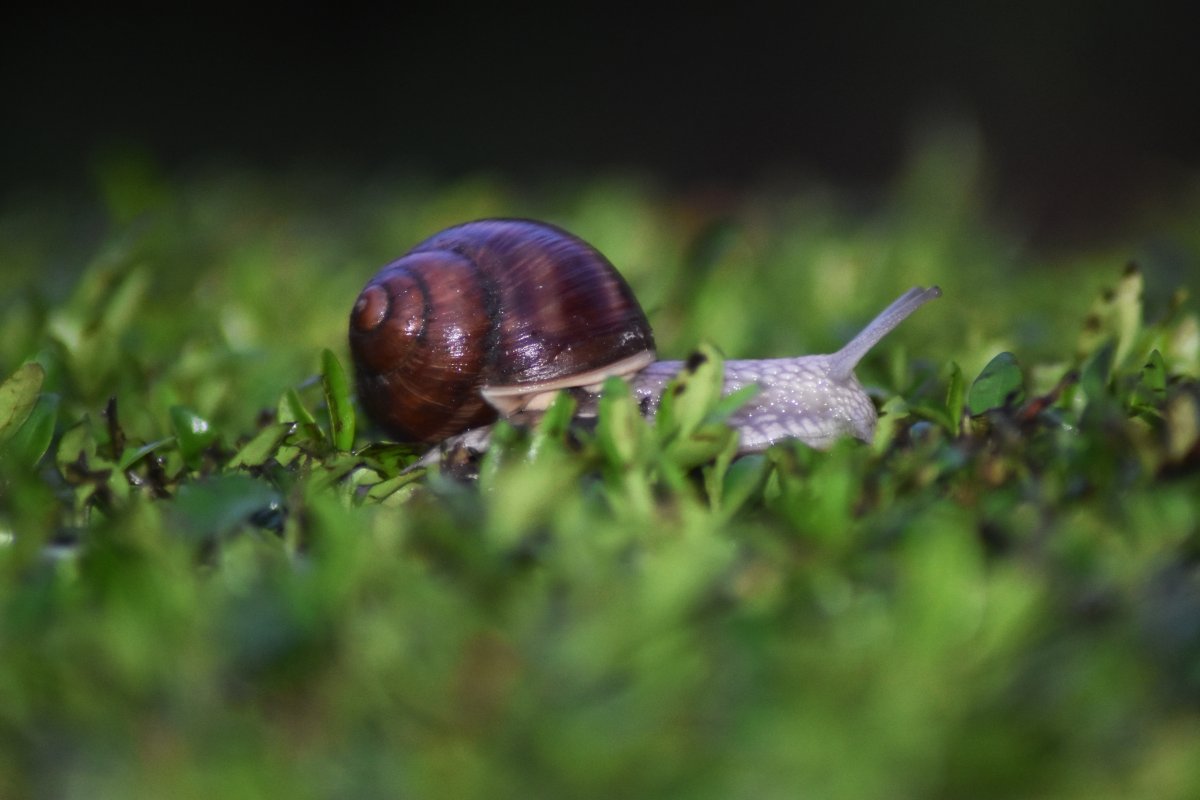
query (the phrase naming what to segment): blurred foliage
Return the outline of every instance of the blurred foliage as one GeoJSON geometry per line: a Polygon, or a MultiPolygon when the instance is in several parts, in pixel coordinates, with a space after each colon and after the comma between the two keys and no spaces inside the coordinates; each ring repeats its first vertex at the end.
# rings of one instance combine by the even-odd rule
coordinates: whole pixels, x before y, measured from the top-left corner
{"type": "Polygon", "coordinates": [[[867,208],[827,187],[768,184],[744,195],[673,195],[633,177],[518,188],[486,177],[443,186],[410,176],[164,175],[139,154],[116,155],[95,173],[103,208],[16,204],[0,217],[0,797],[1000,797],[1196,797],[1200,789],[1200,330],[1189,294],[1200,274],[1200,204],[1156,215],[1147,237],[1047,255],[988,219],[982,158],[970,137],[931,138],[890,193],[867,208]],[[643,421],[620,381],[609,381],[596,428],[577,430],[563,396],[532,431],[501,425],[484,459],[468,470],[411,468],[418,451],[384,442],[354,409],[343,330],[356,293],[374,270],[441,226],[484,215],[543,217],[578,233],[612,257],[644,300],[665,356],[707,355],[654,422],[643,421]],[[718,392],[721,358],[831,351],[908,285],[939,283],[946,295],[895,331],[858,369],[885,411],[873,446],[845,441],[824,454],[789,444],[737,460],[718,392]]]}

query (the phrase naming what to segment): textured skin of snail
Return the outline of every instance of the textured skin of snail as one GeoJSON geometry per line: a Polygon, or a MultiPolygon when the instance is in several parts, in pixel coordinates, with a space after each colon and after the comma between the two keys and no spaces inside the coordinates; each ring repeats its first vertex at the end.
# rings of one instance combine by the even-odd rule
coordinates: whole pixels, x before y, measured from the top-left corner
{"type": "MultiPolygon", "coordinates": [[[[385,266],[366,284],[351,313],[349,338],[360,400],[367,415],[396,440],[443,444],[441,452],[455,446],[477,451],[487,448],[491,423],[500,415],[534,419],[560,389],[570,390],[577,400],[577,416],[595,416],[602,381],[613,374],[627,379],[644,415],[655,416],[664,388],[686,365],[680,361],[655,361],[653,334],[629,286],[603,256],[584,241],[554,226],[528,220],[481,220],[448,228],[419,244],[401,258],[385,266]]],[[[885,309],[845,346],[833,354],[725,361],[725,394],[754,383],[760,389],[728,422],[738,432],[740,453],[760,451],[777,442],[793,438],[819,450],[846,436],[872,441],[877,420],[875,406],[853,373],[855,366],[874,345],[923,304],[941,295],[937,287],[911,289],[885,309]]]]}
{"type": "MultiPolygon", "coordinates": [[[[832,354],[772,359],[729,360],[724,363],[724,394],[735,392],[748,385],[758,385],[759,391],[730,418],[729,423],[739,434],[739,453],[757,452],[785,439],[796,439],[816,449],[827,449],[839,438],[850,436],[869,443],[873,439],[878,416],[872,401],[854,374],[855,366],[872,346],[928,300],[940,297],[942,291],[937,286],[925,289],[916,286],[883,311],[846,346],[832,354]]],[[[683,362],[667,361],[653,363],[630,379],[635,397],[649,416],[655,412],[667,382],[684,368],[683,362]]]]}
{"type": "MultiPolygon", "coordinates": [[[[827,355],[790,359],[737,360],[725,362],[724,394],[728,394],[755,383],[760,390],[728,420],[739,435],[739,453],[757,452],[785,439],[797,439],[816,449],[826,449],[845,435],[868,442],[872,440],[877,419],[874,405],[854,375],[845,380],[830,377],[827,355]]],[[[668,381],[684,367],[683,362],[656,362],[632,379],[634,395],[652,417],[668,381]]]]}

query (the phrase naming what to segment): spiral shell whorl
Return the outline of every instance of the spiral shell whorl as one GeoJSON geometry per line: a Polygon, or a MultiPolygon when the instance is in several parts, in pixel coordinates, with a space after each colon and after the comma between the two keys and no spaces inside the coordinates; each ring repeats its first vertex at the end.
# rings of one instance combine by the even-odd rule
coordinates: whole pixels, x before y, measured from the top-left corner
{"type": "Polygon", "coordinates": [[[487,360],[487,339],[492,328],[485,292],[481,290],[475,267],[465,260],[447,252],[407,256],[383,269],[363,291],[352,313],[350,341],[356,368],[359,396],[367,413],[391,434],[405,441],[434,441],[464,429],[491,421],[495,416],[478,395],[479,376],[487,360]]]}

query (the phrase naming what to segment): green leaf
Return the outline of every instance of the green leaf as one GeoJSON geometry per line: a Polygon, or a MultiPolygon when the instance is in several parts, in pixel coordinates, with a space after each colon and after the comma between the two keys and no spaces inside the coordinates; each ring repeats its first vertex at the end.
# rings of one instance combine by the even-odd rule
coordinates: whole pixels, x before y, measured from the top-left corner
{"type": "Polygon", "coordinates": [[[105,332],[112,333],[123,331],[131,325],[137,314],[150,283],[150,273],[147,268],[139,266],[131,269],[117,282],[107,300],[101,324],[105,332]]]}
{"type": "Polygon", "coordinates": [[[1141,373],[1141,384],[1156,397],[1160,397],[1166,391],[1167,383],[1167,369],[1163,358],[1159,350],[1155,349],[1151,353],[1141,373]]]}
{"type": "Polygon", "coordinates": [[[731,465],[737,457],[738,440],[736,436],[727,442],[725,448],[715,456],[710,463],[702,467],[704,483],[710,506],[714,511],[722,507],[724,490],[724,479],[731,465]]]}
{"type": "Polygon", "coordinates": [[[722,483],[720,508],[723,516],[728,519],[748,502],[760,493],[769,473],[770,463],[765,454],[751,454],[734,460],[725,473],[722,483]]]}
{"type": "Polygon", "coordinates": [[[264,482],[243,474],[228,474],[190,483],[181,488],[171,508],[181,529],[197,541],[207,541],[230,532],[236,527],[249,521],[256,515],[279,508],[281,501],[277,491],[264,482]]]}
{"type": "Polygon", "coordinates": [[[666,459],[681,470],[686,471],[711,461],[734,445],[737,434],[725,425],[725,421],[759,390],[755,385],[746,386],[727,397],[721,397],[724,390],[724,361],[719,351],[709,345],[701,345],[680,371],[665,387],[656,416],[654,427],[658,440],[663,446],[666,459]]]}
{"type": "Polygon", "coordinates": [[[532,432],[529,447],[529,458],[534,461],[542,454],[556,449],[560,449],[572,422],[576,406],[574,399],[566,392],[558,392],[532,432]]]}
{"type": "Polygon", "coordinates": [[[478,476],[480,485],[484,487],[495,486],[495,480],[505,464],[513,460],[522,460],[528,455],[528,440],[527,431],[502,418],[492,426],[488,448],[480,460],[478,476]]]}
{"type": "Polygon", "coordinates": [[[854,504],[860,488],[860,478],[854,462],[864,453],[852,439],[841,439],[830,450],[819,453],[795,441],[766,454],[779,462],[775,472],[780,478],[779,508],[803,535],[830,542],[845,542],[853,529],[852,521],[854,504]],[[809,465],[803,474],[791,463],[792,459],[809,465]]]}
{"type": "Polygon", "coordinates": [[[665,443],[676,438],[691,436],[713,409],[720,398],[723,388],[723,356],[711,345],[701,345],[688,359],[683,368],[667,385],[663,392],[656,418],[655,427],[659,440],[665,443]]]}
{"type": "Polygon", "coordinates": [[[1140,269],[1134,264],[1129,264],[1115,288],[1105,290],[1092,304],[1079,337],[1079,356],[1086,359],[1107,342],[1114,341],[1113,365],[1122,366],[1132,353],[1142,330],[1144,279],[1140,269]]]}
{"type": "Polygon", "coordinates": [[[188,467],[194,470],[199,464],[201,455],[215,440],[217,435],[209,422],[191,410],[183,406],[174,406],[169,409],[171,422],[181,456],[188,467]]]}
{"type": "Polygon", "coordinates": [[[628,384],[619,377],[609,377],[604,383],[601,397],[598,403],[596,438],[599,448],[611,465],[629,466],[638,460],[645,449],[646,441],[650,431],[644,419],[638,410],[628,384]]]}
{"type": "Polygon", "coordinates": [[[42,394],[23,423],[3,446],[2,456],[13,458],[18,463],[30,466],[36,465],[47,451],[54,435],[60,399],[57,394],[42,394]]]}
{"type": "Polygon", "coordinates": [[[117,468],[122,471],[127,469],[137,463],[147,455],[155,451],[172,442],[173,438],[165,438],[142,445],[136,448],[126,450],[121,456],[117,463],[117,468]]]}
{"type": "Polygon", "coordinates": [[[1167,370],[1165,362],[1159,350],[1155,349],[1151,353],[1140,373],[1138,383],[1134,388],[1130,400],[1131,409],[1135,411],[1154,413],[1162,406],[1166,399],[1167,375],[1167,370]]]}
{"type": "Polygon", "coordinates": [[[1126,269],[1114,292],[1112,303],[1115,331],[1118,342],[1115,363],[1124,364],[1125,360],[1130,354],[1140,332],[1143,314],[1142,301],[1144,290],[1144,278],[1140,269],[1134,264],[1130,264],[1126,269]]]}
{"type": "Polygon", "coordinates": [[[364,446],[356,453],[363,462],[383,475],[393,475],[410,466],[417,460],[417,449],[415,445],[394,443],[374,442],[364,446]]]}
{"type": "Polygon", "coordinates": [[[961,424],[952,421],[946,409],[940,404],[929,404],[925,405],[908,406],[907,410],[910,414],[938,425],[944,430],[948,432],[961,428],[961,424]]]}
{"type": "Polygon", "coordinates": [[[289,437],[290,452],[281,452],[279,457],[282,463],[301,454],[301,447],[314,452],[322,452],[328,446],[329,438],[306,405],[295,388],[289,388],[280,398],[276,407],[276,421],[281,422],[295,422],[298,428],[289,437]]]}
{"type": "Polygon", "coordinates": [[[963,410],[966,403],[967,390],[965,378],[961,368],[957,363],[952,361],[950,365],[950,372],[946,400],[946,408],[949,425],[946,431],[952,436],[958,436],[961,432],[963,410]]]}
{"type": "Polygon", "coordinates": [[[296,423],[290,422],[282,422],[267,426],[263,429],[241,448],[230,461],[228,465],[231,468],[260,466],[274,455],[285,438],[294,430],[296,423]]]}
{"type": "Polygon", "coordinates": [[[872,450],[876,453],[884,453],[896,435],[896,430],[900,424],[904,420],[912,413],[903,397],[893,396],[886,401],[880,410],[878,422],[872,444],[872,450]]]}
{"type": "Polygon", "coordinates": [[[309,491],[320,491],[341,482],[347,475],[360,465],[360,460],[352,454],[344,454],[324,461],[320,469],[315,471],[308,487],[309,491]]]}
{"type": "Polygon", "coordinates": [[[967,405],[972,416],[978,415],[988,410],[1018,403],[1024,398],[1024,377],[1014,355],[1008,352],[1002,352],[993,358],[972,384],[967,399],[967,405]]]}
{"type": "Polygon", "coordinates": [[[665,446],[664,453],[667,459],[683,470],[688,470],[711,461],[735,442],[739,434],[722,422],[705,421],[687,436],[676,438],[665,446]]]}
{"type": "Polygon", "coordinates": [[[757,384],[748,384],[721,398],[717,401],[708,415],[708,420],[725,422],[744,405],[761,391],[761,387],[757,384]]]}
{"type": "Polygon", "coordinates": [[[45,378],[45,372],[42,366],[35,362],[29,362],[19,368],[0,385],[0,443],[4,442],[22,426],[34,409],[45,378]]]}
{"type": "Polygon", "coordinates": [[[305,428],[318,428],[315,417],[306,405],[295,388],[288,388],[277,403],[276,416],[278,421],[295,421],[305,428]]]}
{"type": "Polygon", "coordinates": [[[96,444],[90,420],[86,417],[79,422],[66,430],[60,437],[55,457],[59,472],[66,472],[67,465],[76,462],[82,457],[90,461],[96,457],[96,444]]]}
{"type": "Polygon", "coordinates": [[[1095,350],[1082,368],[1081,372],[1080,385],[1090,403],[1098,402],[1107,395],[1114,364],[1115,354],[1117,346],[1114,340],[1110,340],[1095,350]]]}
{"type": "Polygon", "coordinates": [[[346,373],[336,356],[330,349],[324,349],[322,353],[322,383],[330,419],[331,438],[336,449],[348,452],[353,446],[355,435],[355,415],[346,373]]]}
{"type": "Polygon", "coordinates": [[[375,502],[381,502],[388,498],[405,487],[421,479],[425,473],[425,469],[414,469],[410,471],[400,473],[393,477],[375,484],[368,489],[366,497],[375,502]]]}

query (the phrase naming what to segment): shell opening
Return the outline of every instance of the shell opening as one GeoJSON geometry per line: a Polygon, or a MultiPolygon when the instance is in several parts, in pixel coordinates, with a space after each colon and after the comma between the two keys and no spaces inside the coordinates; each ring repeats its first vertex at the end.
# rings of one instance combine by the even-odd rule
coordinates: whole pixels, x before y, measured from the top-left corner
{"type": "Polygon", "coordinates": [[[594,370],[561,378],[535,383],[505,386],[486,386],[481,389],[482,397],[503,415],[508,416],[525,409],[544,409],[555,391],[566,388],[599,386],[610,376],[628,376],[643,369],[655,360],[655,351],[643,351],[594,370]]]}

